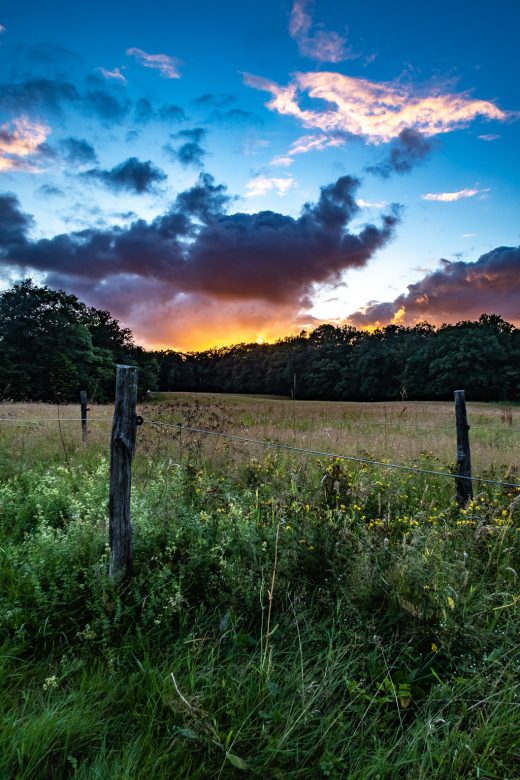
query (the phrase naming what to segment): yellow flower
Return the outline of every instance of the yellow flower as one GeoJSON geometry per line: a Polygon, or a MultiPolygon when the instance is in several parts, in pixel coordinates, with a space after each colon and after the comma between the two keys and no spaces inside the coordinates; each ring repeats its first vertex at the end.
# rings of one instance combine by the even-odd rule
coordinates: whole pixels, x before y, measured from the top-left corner
{"type": "Polygon", "coordinates": [[[438,651],[438,647],[436,643],[434,642],[432,642],[431,647],[431,651],[435,653],[436,652],[438,651]]]}

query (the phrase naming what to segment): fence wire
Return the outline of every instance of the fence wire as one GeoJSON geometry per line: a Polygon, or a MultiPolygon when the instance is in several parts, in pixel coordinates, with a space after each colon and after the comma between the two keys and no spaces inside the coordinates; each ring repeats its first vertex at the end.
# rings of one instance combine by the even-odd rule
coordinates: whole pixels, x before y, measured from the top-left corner
{"type": "MultiPolygon", "coordinates": [[[[237,435],[176,423],[169,423],[159,420],[144,420],[144,423],[165,428],[172,428],[226,439],[242,443],[274,448],[283,450],[353,462],[380,467],[401,470],[413,473],[429,475],[512,488],[520,489],[520,483],[486,478],[479,476],[468,476],[432,469],[428,469],[372,459],[364,457],[305,448],[287,444],[237,435]]],[[[82,418],[54,418],[20,419],[7,417],[0,419],[0,423],[11,423],[23,425],[46,423],[52,422],[63,423],[67,422],[82,423],[82,418]]],[[[111,424],[113,420],[92,417],[88,417],[86,425],[97,424],[111,424]]],[[[385,425],[388,423],[375,423],[381,425],[385,425]]],[[[410,425],[406,427],[423,427],[410,425]]]]}
{"type": "Polygon", "coordinates": [[[359,456],[334,453],[318,450],[304,448],[278,442],[257,439],[191,426],[187,426],[180,424],[168,423],[158,420],[145,420],[144,423],[169,428],[173,428],[228,439],[234,441],[313,455],[360,463],[369,465],[406,471],[414,473],[438,476],[489,484],[520,489],[520,483],[497,480],[476,476],[465,476],[437,470],[427,469],[399,464],[386,462],[359,456]]]}
{"type": "MultiPolygon", "coordinates": [[[[49,422],[56,422],[60,423],[67,422],[81,423],[85,420],[81,418],[50,418],[28,419],[6,418],[0,418],[0,422],[4,422],[20,424],[37,424],[49,422]]],[[[94,423],[112,423],[112,419],[107,418],[105,419],[101,418],[90,417],[86,418],[87,425],[94,423]]]]}

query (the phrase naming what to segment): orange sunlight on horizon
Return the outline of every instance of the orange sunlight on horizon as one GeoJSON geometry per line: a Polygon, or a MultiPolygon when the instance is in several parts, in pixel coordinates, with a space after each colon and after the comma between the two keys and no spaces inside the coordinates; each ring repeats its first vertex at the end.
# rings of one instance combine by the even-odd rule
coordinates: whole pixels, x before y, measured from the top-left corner
{"type": "Polygon", "coordinates": [[[259,329],[254,326],[249,327],[239,327],[231,325],[220,328],[205,328],[202,324],[199,328],[195,325],[184,329],[182,335],[176,334],[169,339],[164,339],[160,341],[154,341],[136,336],[136,340],[148,349],[163,350],[173,350],[183,352],[195,352],[232,346],[244,343],[255,343],[262,344],[273,343],[288,336],[296,335],[306,328],[302,325],[287,324],[278,326],[274,324],[265,326],[259,329]]]}
{"type": "MultiPolygon", "coordinates": [[[[389,325],[397,325],[405,327],[413,327],[419,323],[428,322],[437,328],[446,323],[454,323],[466,320],[477,320],[481,314],[463,314],[451,317],[419,316],[406,316],[405,306],[401,306],[387,322],[379,321],[363,324],[351,322],[347,319],[342,321],[330,319],[326,320],[312,318],[307,322],[302,320],[295,322],[291,319],[278,318],[271,323],[259,325],[258,318],[253,317],[249,323],[230,320],[217,323],[211,322],[195,322],[182,328],[174,328],[164,334],[164,338],[158,340],[146,337],[144,333],[140,333],[139,327],[133,329],[136,342],[150,350],[172,350],[180,352],[196,352],[251,343],[270,344],[288,337],[297,335],[303,331],[310,332],[321,325],[328,324],[338,327],[351,325],[360,331],[372,333],[389,325]]],[[[503,318],[520,328],[520,320],[503,318]]]]}

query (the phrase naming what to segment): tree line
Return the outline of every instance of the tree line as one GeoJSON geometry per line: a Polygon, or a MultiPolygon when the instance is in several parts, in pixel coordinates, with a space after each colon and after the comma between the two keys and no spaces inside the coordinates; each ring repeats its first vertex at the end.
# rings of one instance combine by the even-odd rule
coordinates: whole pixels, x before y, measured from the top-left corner
{"type": "Polygon", "coordinates": [[[243,344],[187,354],[169,351],[155,353],[160,366],[159,385],[162,390],[181,390],[284,395],[304,399],[367,401],[402,400],[444,400],[453,398],[453,389],[464,388],[471,400],[520,400],[520,330],[496,314],[484,314],[476,321],[465,321],[436,328],[428,323],[421,323],[412,327],[389,325],[371,332],[361,331],[349,326],[321,325],[311,332],[285,338],[273,344],[243,344]]]}
{"type": "Polygon", "coordinates": [[[307,399],[370,401],[397,400],[444,400],[452,398],[453,389],[464,388],[471,400],[520,401],[520,330],[496,314],[484,314],[477,320],[443,325],[438,328],[424,322],[411,327],[391,325],[367,333],[350,326],[321,325],[312,331],[288,337],[271,344],[248,343],[184,354],[175,350],[147,351],[135,344],[131,331],[121,327],[109,312],[86,306],[72,295],[38,286],[28,279],[0,295],[0,398],[16,400],[64,401],[77,400],[79,389],[87,389],[90,398],[106,402],[113,397],[115,363],[138,365],[141,395],[156,390],[272,394],[307,399]]]}

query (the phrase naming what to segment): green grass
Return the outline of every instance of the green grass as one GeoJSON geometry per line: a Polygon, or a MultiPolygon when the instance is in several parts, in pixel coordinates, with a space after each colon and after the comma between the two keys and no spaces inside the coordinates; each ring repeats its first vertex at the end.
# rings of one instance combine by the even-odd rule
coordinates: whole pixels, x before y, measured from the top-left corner
{"type": "MultiPolygon", "coordinates": [[[[313,458],[297,461],[281,453],[269,454],[230,449],[205,450],[198,439],[179,441],[144,426],[138,443],[133,487],[134,577],[120,593],[107,578],[107,457],[102,435],[84,450],[69,439],[53,441],[43,426],[27,434],[22,466],[12,455],[16,435],[2,429],[0,440],[0,686],[0,778],[96,778],[114,780],[141,778],[336,778],[410,780],[490,778],[511,780],[520,776],[519,636],[520,506],[515,489],[484,488],[464,511],[454,505],[452,481],[313,458]]],[[[417,462],[431,464],[430,454],[417,462]]]]}

